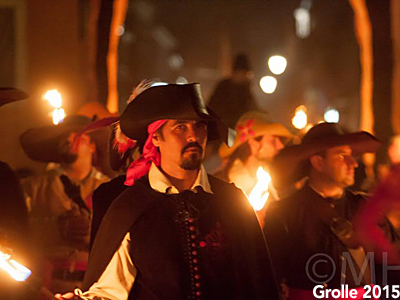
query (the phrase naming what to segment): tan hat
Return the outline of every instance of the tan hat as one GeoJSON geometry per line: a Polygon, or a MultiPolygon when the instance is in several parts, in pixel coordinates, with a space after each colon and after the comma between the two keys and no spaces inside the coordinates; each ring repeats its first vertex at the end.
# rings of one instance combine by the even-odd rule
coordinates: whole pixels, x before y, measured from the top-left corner
{"type": "Polygon", "coordinates": [[[236,136],[233,144],[230,148],[223,144],[219,147],[219,154],[221,158],[226,158],[233,154],[236,150],[239,147],[247,141],[247,140],[268,134],[271,135],[288,138],[292,138],[293,136],[286,127],[279,123],[270,121],[268,114],[256,111],[249,111],[242,115],[239,119],[236,124],[236,136]]]}

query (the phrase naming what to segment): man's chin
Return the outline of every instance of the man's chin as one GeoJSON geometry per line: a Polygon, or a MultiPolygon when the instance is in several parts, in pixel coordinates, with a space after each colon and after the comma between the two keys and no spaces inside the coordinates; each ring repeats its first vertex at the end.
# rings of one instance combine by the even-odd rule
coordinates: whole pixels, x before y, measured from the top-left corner
{"type": "Polygon", "coordinates": [[[187,170],[197,170],[200,168],[202,161],[202,157],[200,153],[192,153],[191,155],[183,157],[180,165],[182,169],[187,170]]]}
{"type": "Polygon", "coordinates": [[[354,179],[347,179],[349,180],[345,180],[344,183],[344,188],[350,187],[354,185],[355,181],[354,179]]]}

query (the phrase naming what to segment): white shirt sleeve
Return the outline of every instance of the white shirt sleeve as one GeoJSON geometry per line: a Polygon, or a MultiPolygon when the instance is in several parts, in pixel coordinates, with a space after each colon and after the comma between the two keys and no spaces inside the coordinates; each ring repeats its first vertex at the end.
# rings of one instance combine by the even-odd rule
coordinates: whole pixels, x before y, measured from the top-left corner
{"type": "Polygon", "coordinates": [[[85,300],[121,300],[128,299],[129,294],[134,282],[137,272],[137,270],[132,261],[129,253],[130,245],[130,234],[127,232],[118,250],[114,254],[108,265],[101,276],[98,281],[91,286],[87,292],[83,292],[79,289],[74,290],[74,294],[85,300]]]}

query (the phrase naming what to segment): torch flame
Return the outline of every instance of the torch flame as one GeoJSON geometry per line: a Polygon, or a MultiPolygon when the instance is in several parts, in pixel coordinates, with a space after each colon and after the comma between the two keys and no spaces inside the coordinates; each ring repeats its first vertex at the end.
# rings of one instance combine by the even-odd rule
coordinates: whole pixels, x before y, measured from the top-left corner
{"type": "Polygon", "coordinates": [[[54,125],[58,125],[61,121],[62,122],[65,117],[65,113],[64,109],[60,108],[58,109],[54,109],[52,115],[53,123],[54,125]]]}
{"type": "Polygon", "coordinates": [[[62,99],[61,95],[56,88],[52,90],[49,90],[43,95],[43,99],[47,100],[49,103],[49,104],[55,108],[61,108],[62,103],[62,99]]]}
{"type": "Polygon", "coordinates": [[[248,198],[250,203],[256,211],[257,211],[261,210],[264,206],[267,200],[268,200],[269,194],[268,187],[269,189],[269,183],[271,182],[271,178],[268,172],[267,172],[261,167],[259,167],[256,174],[257,176],[257,182],[256,184],[250,193],[248,198]]]}
{"type": "Polygon", "coordinates": [[[1,251],[0,252],[0,268],[7,272],[11,277],[17,281],[24,281],[31,275],[31,271],[24,266],[20,264],[14,260],[11,259],[11,256],[1,251]]]}

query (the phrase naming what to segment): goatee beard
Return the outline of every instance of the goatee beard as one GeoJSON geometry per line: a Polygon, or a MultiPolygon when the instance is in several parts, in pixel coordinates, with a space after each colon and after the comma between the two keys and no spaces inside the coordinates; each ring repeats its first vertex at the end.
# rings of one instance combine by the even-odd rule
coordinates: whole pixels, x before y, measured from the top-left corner
{"type": "Polygon", "coordinates": [[[194,153],[189,156],[190,157],[185,158],[182,158],[180,165],[181,168],[185,170],[197,170],[200,168],[202,160],[201,154],[197,153],[194,153]]]}
{"type": "Polygon", "coordinates": [[[182,157],[181,158],[180,167],[185,170],[197,170],[200,168],[203,157],[202,156],[203,150],[201,146],[196,142],[190,142],[192,143],[188,143],[182,150],[181,153],[182,157]],[[187,149],[193,147],[194,147],[198,149],[200,151],[191,153],[188,157],[183,157],[187,149]]]}

